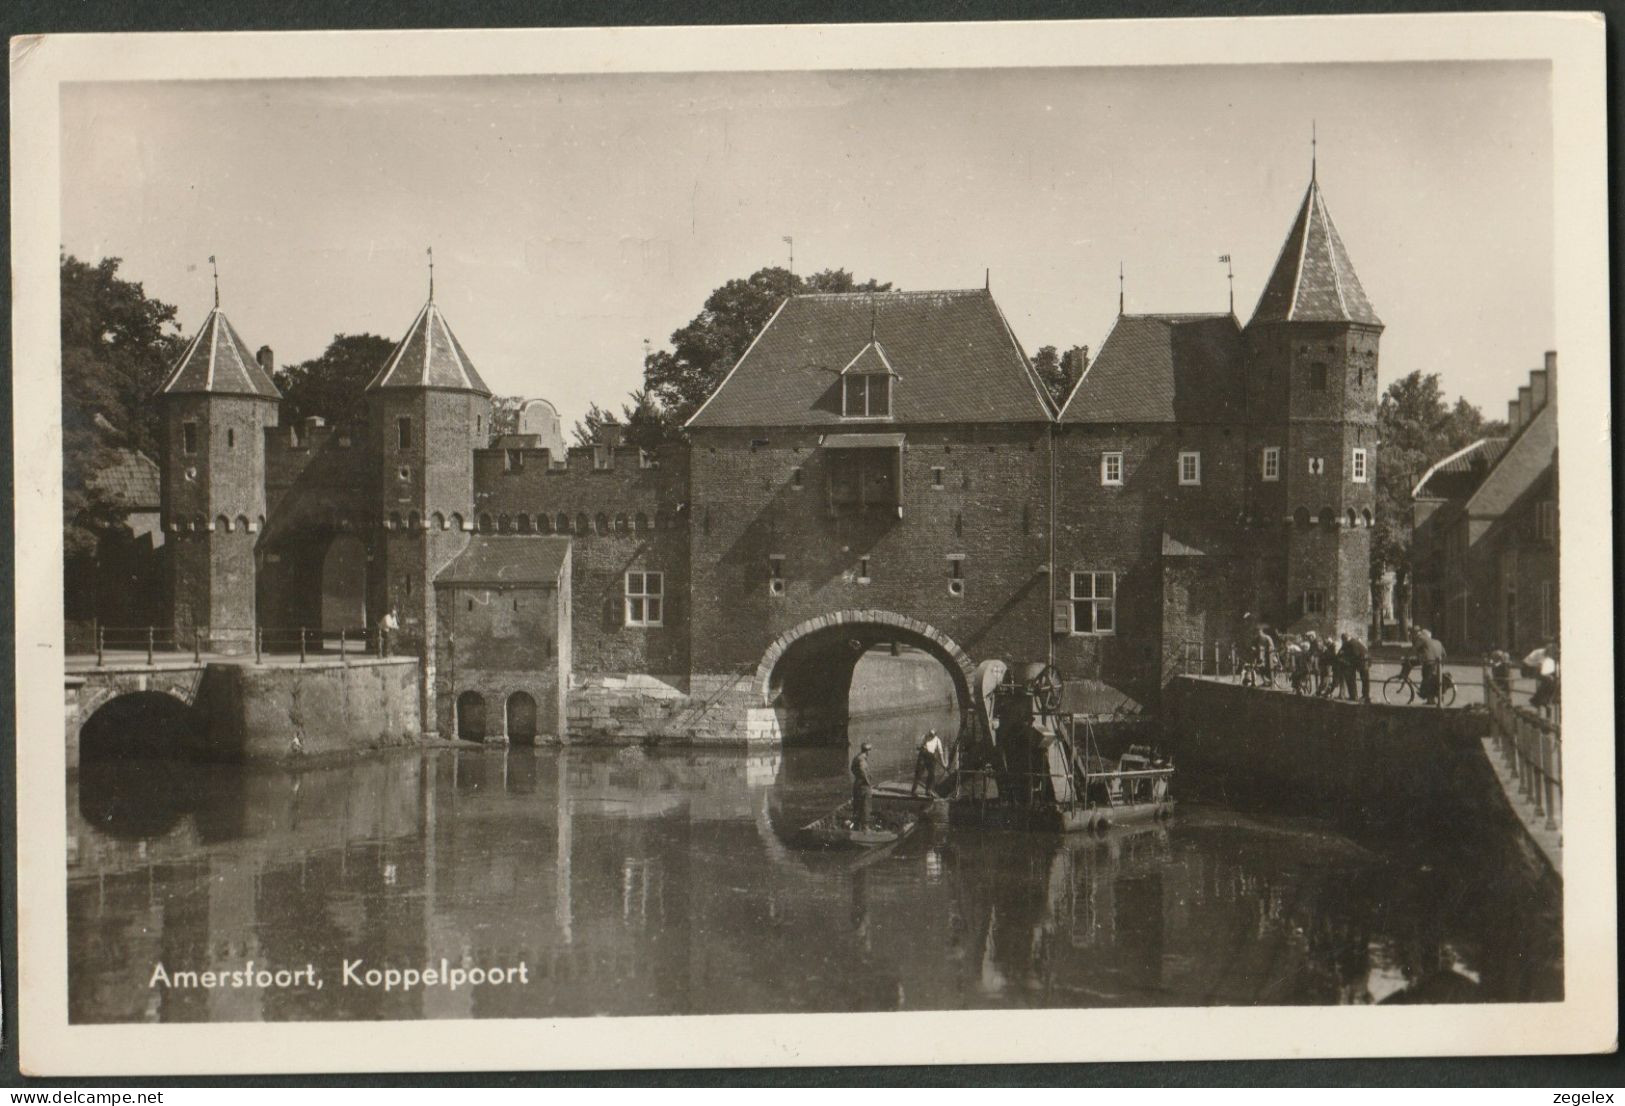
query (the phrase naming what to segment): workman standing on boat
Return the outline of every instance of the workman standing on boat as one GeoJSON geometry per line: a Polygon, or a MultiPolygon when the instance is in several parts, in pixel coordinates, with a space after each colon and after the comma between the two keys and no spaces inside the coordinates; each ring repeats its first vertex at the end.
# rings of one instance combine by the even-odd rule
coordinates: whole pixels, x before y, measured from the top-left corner
{"type": "Polygon", "coordinates": [[[942,741],[934,729],[928,729],[917,753],[914,781],[911,790],[911,797],[917,794],[923,780],[928,795],[935,798],[937,780],[939,771],[945,773],[947,766],[946,756],[942,741]]]}
{"type": "Polygon", "coordinates": [[[857,830],[867,829],[869,824],[870,798],[874,786],[868,770],[867,754],[872,748],[872,744],[865,741],[851,763],[852,784],[853,828],[857,830]]]}

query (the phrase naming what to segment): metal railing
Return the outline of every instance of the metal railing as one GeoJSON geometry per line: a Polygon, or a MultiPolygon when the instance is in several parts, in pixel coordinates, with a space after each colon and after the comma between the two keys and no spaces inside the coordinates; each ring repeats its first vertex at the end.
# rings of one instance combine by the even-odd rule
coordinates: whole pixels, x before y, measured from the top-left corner
{"type": "Polygon", "coordinates": [[[1535,708],[1514,704],[1511,684],[1497,681],[1487,666],[1483,672],[1485,699],[1491,722],[1491,728],[1499,753],[1517,781],[1519,794],[1533,804],[1535,815],[1544,817],[1547,829],[1560,831],[1562,820],[1562,748],[1560,723],[1554,718],[1545,717],[1535,708]]]}
{"type": "Polygon", "coordinates": [[[246,653],[252,648],[256,663],[263,663],[266,657],[297,657],[302,664],[314,658],[336,656],[345,664],[352,656],[386,655],[386,642],[376,626],[328,630],[316,627],[227,627],[197,626],[189,629],[157,626],[131,627],[96,626],[92,646],[98,667],[106,667],[108,656],[133,653],[144,658],[147,665],[152,666],[160,659],[183,659],[189,656],[194,663],[201,663],[203,656],[224,653],[246,653]]]}
{"type": "Polygon", "coordinates": [[[1243,659],[1232,644],[1216,641],[1211,643],[1191,641],[1184,643],[1181,654],[1181,674],[1194,676],[1239,677],[1243,669],[1243,659]]]}

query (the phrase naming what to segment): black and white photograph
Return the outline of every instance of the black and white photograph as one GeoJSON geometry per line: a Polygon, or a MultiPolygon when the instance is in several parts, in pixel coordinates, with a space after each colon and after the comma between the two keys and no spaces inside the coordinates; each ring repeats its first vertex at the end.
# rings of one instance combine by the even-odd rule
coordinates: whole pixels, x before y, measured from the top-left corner
{"type": "Polygon", "coordinates": [[[1601,1050],[1615,1041],[1611,664],[1607,321],[1600,22],[1563,15],[1151,24],[817,29],[380,35],[176,35],[13,46],[14,112],[36,103],[17,213],[18,432],[19,861],[24,1050],[49,1072],[926,1062],[1601,1050]]]}

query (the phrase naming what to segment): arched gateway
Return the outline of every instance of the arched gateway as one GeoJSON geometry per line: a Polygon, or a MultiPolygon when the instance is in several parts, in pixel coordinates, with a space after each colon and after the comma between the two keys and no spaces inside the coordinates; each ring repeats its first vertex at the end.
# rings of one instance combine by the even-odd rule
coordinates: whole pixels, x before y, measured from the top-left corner
{"type": "Polygon", "coordinates": [[[768,647],[757,667],[756,681],[763,703],[777,711],[780,734],[790,743],[832,739],[844,731],[853,672],[860,658],[871,649],[887,645],[918,650],[935,658],[951,680],[962,723],[969,708],[973,661],[954,640],[926,623],[894,612],[872,609],[854,609],[831,612],[803,622],[779,635],[768,647]]]}

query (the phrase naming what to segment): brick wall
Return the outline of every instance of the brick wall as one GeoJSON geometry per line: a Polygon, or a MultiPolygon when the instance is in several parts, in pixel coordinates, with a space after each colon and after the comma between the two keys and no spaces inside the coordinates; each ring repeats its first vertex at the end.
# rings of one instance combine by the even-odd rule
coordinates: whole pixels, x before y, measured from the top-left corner
{"type": "Polygon", "coordinates": [[[527,693],[535,703],[538,740],[556,740],[564,731],[565,721],[561,690],[567,683],[568,642],[561,641],[561,627],[567,634],[568,616],[557,585],[503,588],[444,586],[437,589],[436,704],[439,731],[444,737],[457,734],[457,701],[469,690],[481,695],[486,705],[486,738],[499,738],[507,734],[506,713],[510,697],[517,692],[527,693]]]}
{"type": "Polygon", "coordinates": [[[646,468],[636,448],[618,447],[596,458],[593,449],[571,449],[558,465],[546,449],[484,449],[474,453],[475,522],[498,532],[569,533],[572,540],[573,645],[575,669],[583,673],[639,672],[684,677],[689,671],[688,537],[684,507],[688,500],[686,459],[682,450],[664,450],[646,468]],[[662,626],[628,626],[625,599],[628,572],[662,574],[662,626]]]}
{"type": "Polygon", "coordinates": [[[691,460],[692,669],[696,672],[728,672],[755,665],[776,636],[818,615],[849,609],[878,609],[913,618],[945,634],[973,657],[1041,658],[1046,656],[1049,595],[1043,568],[1047,560],[1048,427],[886,427],[908,435],[900,460],[900,513],[883,508],[831,511],[829,454],[813,431],[786,430],[696,432],[691,460]],[[962,594],[951,594],[952,556],[961,556],[962,594]],[[775,556],[781,557],[782,594],[772,593],[775,556]]]}

